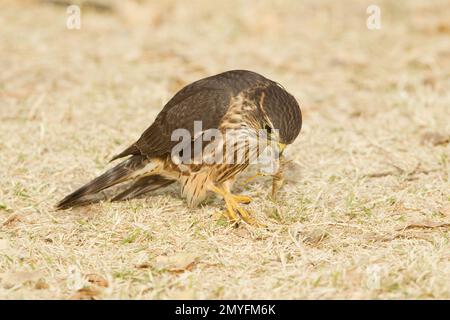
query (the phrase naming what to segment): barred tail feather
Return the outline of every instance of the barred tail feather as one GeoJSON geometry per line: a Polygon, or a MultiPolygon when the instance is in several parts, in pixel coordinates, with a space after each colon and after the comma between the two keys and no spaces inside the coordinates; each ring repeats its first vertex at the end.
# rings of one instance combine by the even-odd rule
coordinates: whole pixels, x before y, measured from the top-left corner
{"type": "Polygon", "coordinates": [[[167,186],[173,183],[175,180],[170,180],[163,177],[159,175],[155,175],[151,176],[146,176],[139,178],[136,182],[131,185],[131,187],[122,192],[113,198],[112,201],[118,201],[131,199],[141,195],[167,186]]]}
{"type": "Polygon", "coordinates": [[[65,209],[86,203],[85,197],[101,191],[114,185],[135,177],[138,170],[144,168],[149,161],[144,157],[139,155],[135,155],[112,168],[64,198],[56,205],[56,209],[65,209]]]}

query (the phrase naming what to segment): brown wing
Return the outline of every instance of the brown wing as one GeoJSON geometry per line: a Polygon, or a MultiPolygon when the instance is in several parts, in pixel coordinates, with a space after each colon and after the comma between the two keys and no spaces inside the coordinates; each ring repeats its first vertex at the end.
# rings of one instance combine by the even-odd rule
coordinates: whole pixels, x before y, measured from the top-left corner
{"type": "Polygon", "coordinates": [[[234,70],[199,80],[183,88],[166,104],[153,123],[142,135],[137,142],[124,151],[113,158],[112,160],[122,157],[139,154],[147,156],[160,156],[169,154],[178,141],[171,141],[172,132],[176,129],[181,128],[187,129],[194,137],[194,121],[202,121],[202,130],[214,128],[218,128],[222,119],[229,107],[231,98],[243,91],[253,87],[267,86],[274,83],[273,82],[254,72],[242,70],[234,70]]]}

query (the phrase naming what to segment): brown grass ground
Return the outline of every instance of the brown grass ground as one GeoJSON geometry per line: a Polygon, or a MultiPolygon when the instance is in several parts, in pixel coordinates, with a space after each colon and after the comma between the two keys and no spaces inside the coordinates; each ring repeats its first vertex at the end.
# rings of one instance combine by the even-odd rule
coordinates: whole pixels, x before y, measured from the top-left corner
{"type": "Polygon", "coordinates": [[[114,11],[104,13],[87,6],[82,11],[82,30],[70,31],[65,28],[66,7],[28,1],[28,7],[11,0],[0,3],[0,179],[0,298],[218,298],[450,298],[449,193],[450,125],[450,4],[446,1],[380,1],[383,28],[376,32],[366,29],[366,8],[373,1],[305,1],[223,2],[205,1],[182,2],[118,2],[114,11]],[[289,152],[293,161],[288,182],[276,203],[268,200],[270,182],[264,179],[254,181],[241,190],[256,199],[249,207],[270,226],[267,230],[243,226],[234,229],[217,215],[223,204],[216,199],[195,210],[188,210],[174,187],[146,198],[120,203],[103,203],[67,211],[53,211],[53,205],[64,195],[108,167],[108,159],[139,136],[171,96],[185,84],[205,76],[236,68],[251,69],[280,82],[300,100],[304,113],[304,130],[289,152]]]}

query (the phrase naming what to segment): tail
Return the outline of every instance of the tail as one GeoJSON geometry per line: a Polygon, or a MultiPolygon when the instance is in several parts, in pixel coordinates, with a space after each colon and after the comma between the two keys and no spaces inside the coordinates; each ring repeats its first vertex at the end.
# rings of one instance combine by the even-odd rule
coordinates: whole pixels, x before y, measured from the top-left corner
{"type": "Polygon", "coordinates": [[[113,198],[112,201],[118,201],[131,199],[141,195],[167,186],[173,183],[174,180],[167,179],[159,175],[153,175],[151,176],[146,176],[139,178],[136,182],[131,185],[131,187],[122,192],[113,198]]]}
{"type": "Polygon", "coordinates": [[[67,196],[56,205],[56,209],[65,209],[85,203],[86,201],[85,197],[103,190],[114,185],[125,181],[129,179],[134,178],[138,175],[138,170],[145,167],[149,160],[141,155],[135,155],[114,167],[67,196]]]}

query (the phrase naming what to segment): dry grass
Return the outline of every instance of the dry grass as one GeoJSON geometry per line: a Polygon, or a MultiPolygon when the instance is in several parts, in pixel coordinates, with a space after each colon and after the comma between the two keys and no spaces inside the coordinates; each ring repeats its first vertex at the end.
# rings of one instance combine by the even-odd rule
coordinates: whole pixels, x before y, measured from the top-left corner
{"type": "Polygon", "coordinates": [[[211,1],[171,2],[119,2],[114,12],[100,12],[86,6],[79,32],[65,29],[66,8],[29,1],[28,8],[10,0],[0,3],[0,120],[0,298],[233,298],[450,298],[450,186],[449,182],[450,136],[450,30],[448,1],[378,1],[382,11],[382,30],[367,30],[365,9],[373,1],[310,1],[222,2],[211,1]],[[235,68],[252,69],[280,82],[300,100],[304,113],[304,129],[289,153],[294,162],[278,203],[267,200],[269,181],[257,180],[241,190],[256,199],[250,206],[259,219],[268,221],[269,228],[232,227],[216,215],[223,205],[215,199],[197,210],[187,210],[175,187],[146,198],[120,203],[102,203],[69,211],[53,211],[53,205],[64,195],[105,169],[108,159],[139,136],[170,97],[183,85],[204,76],[235,68]]]}

